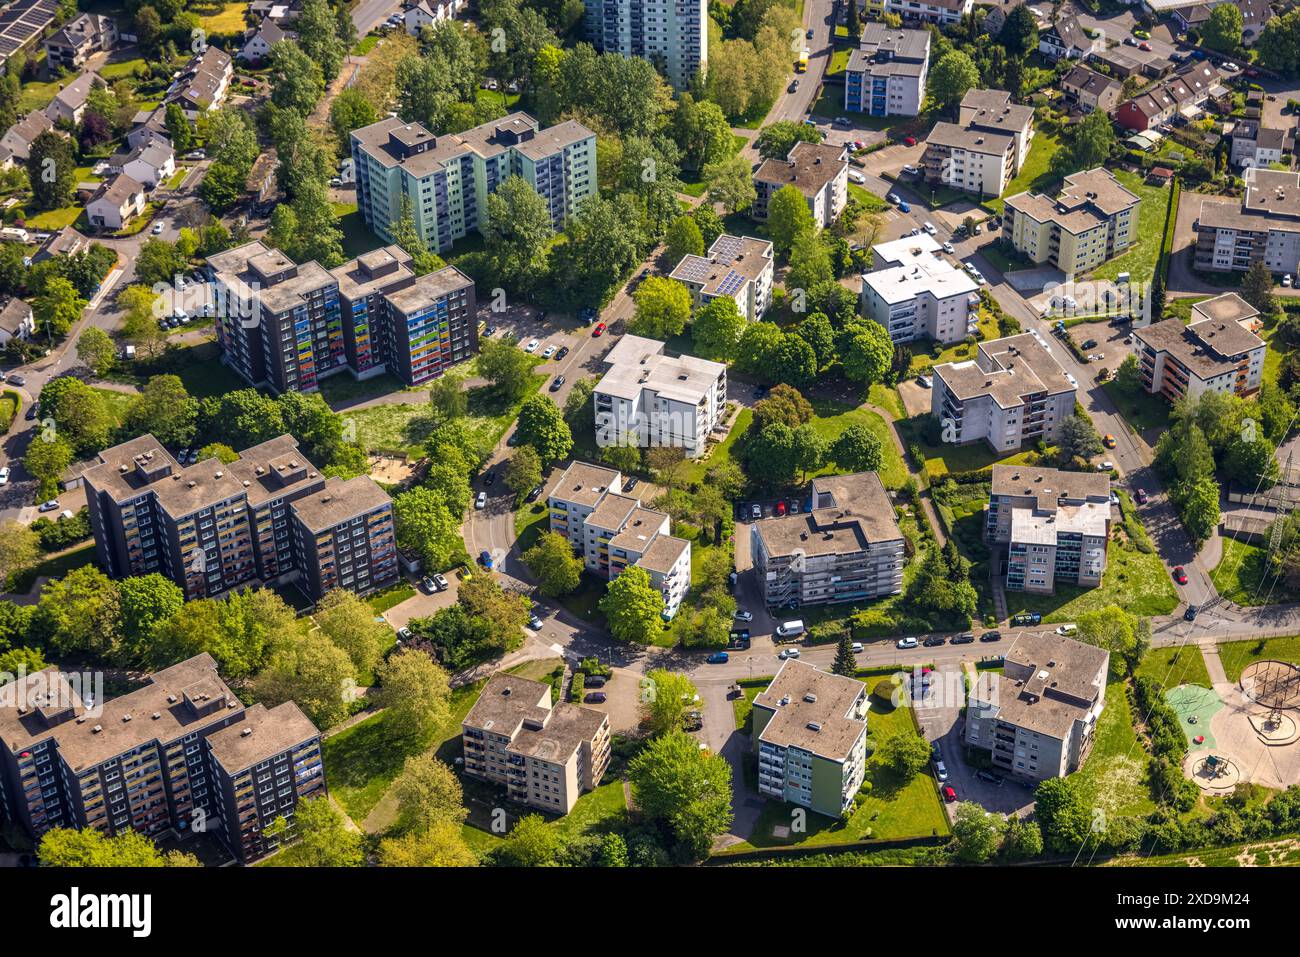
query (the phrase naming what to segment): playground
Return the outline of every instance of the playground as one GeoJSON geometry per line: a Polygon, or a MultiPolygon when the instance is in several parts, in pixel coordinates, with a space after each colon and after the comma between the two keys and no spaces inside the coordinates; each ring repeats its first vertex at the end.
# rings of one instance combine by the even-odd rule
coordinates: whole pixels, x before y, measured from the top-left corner
{"type": "Polygon", "coordinates": [[[407,483],[414,475],[415,467],[406,455],[374,454],[369,456],[369,476],[376,481],[387,486],[398,486],[407,483]]]}

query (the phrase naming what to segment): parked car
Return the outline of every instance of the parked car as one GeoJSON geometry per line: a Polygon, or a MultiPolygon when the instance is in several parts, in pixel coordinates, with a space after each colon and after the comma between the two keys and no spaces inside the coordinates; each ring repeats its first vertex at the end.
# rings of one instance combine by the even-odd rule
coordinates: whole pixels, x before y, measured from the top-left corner
{"type": "Polygon", "coordinates": [[[0,467],[0,485],[5,485],[8,483],[10,475],[10,469],[8,466],[0,467]]]}
{"type": "Polygon", "coordinates": [[[556,347],[552,345],[548,345],[543,352],[542,355],[544,359],[550,359],[554,355],[556,351],[556,347]]]}
{"type": "Polygon", "coordinates": [[[937,231],[936,227],[932,223],[927,221],[923,224],[923,228],[927,234],[932,236],[936,235],[937,231]]]}
{"type": "Polygon", "coordinates": [[[918,375],[916,382],[923,388],[928,389],[932,388],[932,381],[930,377],[925,375],[918,375]]]}
{"type": "Polygon", "coordinates": [[[952,786],[945,786],[942,790],[943,796],[946,803],[953,803],[957,801],[957,794],[952,786]]]}
{"type": "Polygon", "coordinates": [[[942,760],[935,760],[934,765],[936,777],[940,782],[944,782],[948,780],[949,775],[946,766],[942,760]]]}
{"type": "Polygon", "coordinates": [[[553,393],[559,391],[563,386],[565,384],[566,378],[562,373],[554,379],[549,387],[549,391],[553,393]]]}
{"type": "Polygon", "coordinates": [[[1138,49],[1147,52],[1151,52],[1152,48],[1149,42],[1143,41],[1138,44],[1138,49]]]}
{"type": "Polygon", "coordinates": [[[975,641],[975,636],[971,633],[965,633],[953,637],[949,642],[954,645],[972,643],[975,641]]]}
{"type": "Polygon", "coordinates": [[[623,491],[626,493],[630,492],[636,488],[640,481],[635,477],[629,477],[623,486],[623,491]]]}
{"type": "Polygon", "coordinates": [[[940,646],[946,643],[947,639],[942,636],[927,636],[922,643],[924,647],[929,647],[940,646]]]}
{"type": "Polygon", "coordinates": [[[775,514],[778,516],[784,516],[787,511],[787,507],[785,501],[777,501],[775,508],[775,514]]]}
{"type": "Polygon", "coordinates": [[[593,329],[592,337],[599,337],[606,331],[607,327],[606,323],[599,321],[593,329]]]}
{"type": "Polygon", "coordinates": [[[525,347],[525,351],[528,353],[533,353],[539,347],[539,340],[533,338],[525,347]]]}
{"type": "Polygon", "coordinates": [[[570,350],[568,346],[561,346],[555,355],[555,359],[560,360],[564,358],[569,354],[570,350]]]}
{"type": "Polygon", "coordinates": [[[1183,566],[1175,566],[1173,570],[1173,579],[1180,585],[1186,585],[1188,582],[1188,577],[1183,566]]]}
{"type": "Polygon", "coordinates": [[[449,586],[447,579],[440,572],[432,576],[433,583],[438,591],[445,591],[449,586]]]}
{"type": "Polygon", "coordinates": [[[530,613],[528,623],[528,627],[532,630],[537,631],[541,629],[543,624],[542,619],[535,613],[530,613]]]}
{"type": "Polygon", "coordinates": [[[955,253],[955,248],[951,242],[945,241],[942,245],[943,251],[951,255],[955,253]]]}
{"type": "Polygon", "coordinates": [[[56,499],[43,502],[38,508],[38,511],[42,513],[59,509],[60,505],[59,501],[56,499]]]}
{"type": "Polygon", "coordinates": [[[607,699],[606,693],[600,691],[597,691],[586,694],[584,702],[594,704],[605,703],[607,699]]]}
{"type": "Polygon", "coordinates": [[[1040,613],[1021,613],[1014,615],[1011,619],[1011,625],[1019,627],[1040,625],[1042,617],[1040,613]]]}
{"type": "Polygon", "coordinates": [[[165,229],[165,224],[161,222],[156,222],[151,230],[152,235],[161,235],[165,229]]]}
{"type": "Polygon", "coordinates": [[[11,374],[8,379],[11,384],[21,386],[25,385],[25,378],[18,374],[11,374]]]}
{"type": "Polygon", "coordinates": [[[901,212],[906,213],[910,213],[910,205],[906,202],[900,199],[898,203],[898,208],[901,212]]]}
{"type": "Polygon", "coordinates": [[[899,204],[902,202],[900,197],[895,193],[890,192],[887,196],[887,201],[892,204],[899,204]]]}
{"type": "Polygon", "coordinates": [[[719,651],[711,654],[706,658],[706,663],[715,664],[727,663],[729,660],[729,656],[727,652],[723,651],[719,651]]]}
{"type": "Polygon", "coordinates": [[[1195,620],[1198,612],[1198,607],[1195,605],[1189,605],[1184,614],[1184,619],[1190,622],[1195,620]]]}
{"type": "Polygon", "coordinates": [[[1004,779],[1000,776],[995,774],[990,771],[981,769],[975,773],[976,778],[995,785],[1001,787],[1004,779]]]}
{"type": "Polygon", "coordinates": [[[996,630],[992,630],[981,633],[980,640],[982,642],[995,642],[1000,641],[1002,637],[1000,632],[996,630]]]}
{"type": "Polygon", "coordinates": [[[1056,633],[1064,637],[1073,637],[1077,632],[1077,626],[1070,624],[1062,624],[1056,629],[1056,633]]]}
{"type": "Polygon", "coordinates": [[[778,658],[783,659],[796,659],[800,657],[800,648],[787,648],[789,649],[784,649],[778,654],[778,658]]]}
{"type": "Polygon", "coordinates": [[[793,78],[787,88],[788,92],[793,93],[797,91],[799,87],[799,82],[798,78],[793,78]]]}
{"type": "Polygon", "coordinates": [[[900,173],[904,175],[913,176],[920,174],[920,168],[914,165],[908,164],[901,168],[900,173]]]}
{"type": "Polygon", "coordinates": [[[751,519],[756,520],[762,518],[762,507],[757,503],[753,503],[750,511],[751,519]]]}
{"type": "Polygon", "coordinates": [[[602,675],[587,675],[585,679],[585,686],[591,688],[599,688],[604,686],[608,679],[602,675]]]}
{"type": "Polygon", "coordinates": [[[740,609],[734,615],[734,619],[746,622],[751,622],[753,618],[753,614],[747,610],[740,609]]]}
{"type": "Polygon", "coordinates": [[[896,646],[899,649],[912,649],[918,646],[918,639],[910,636],[902,638],[897,641],[896,646]]]}
{"type": "Polygon", "coordinates": [[[1116,447],[1116,440],[1114,436],[1110,434],[1103,435],[1103,444],[1106,448],[1113,449],[1116,447]]]}
{"type": "Polygon", "coordinates": [[[860,653],[864,651],[864,645],[860,642],[852,642],[850,648],[851,652],[855,654],[860,653]]]}
{"type": "Polygon", "coordinates": [[[860,172],[856,170],[850,170],[848,174],[848,179],[852,182],[860,185],[865,183],[865,176],[860,172]]]}
{"type": "Polygon", "coordinates": [[[485,491],[479,491],[476,497],[475,504],[475,510],[481,510],[485,508],[487,499],[485,491]]]}
{"type": "Polygon", "coordinates": [[[421,580],[420,585],[427,593],[432,594],[438,590],[433,580],[432,576],[426,575],[421,580]]]}
{"type": "Polygon", "coordinates": [[[491,554],[486,550],[482,550],[478,558],[479,564],[485,569],[491,571],[494,566],[493,560],[491,554]]]}
{"type": "Polygon", "coordinates": [[[907,147],[911,147],[915,146],[917,141],[914,137],[910,136],[906,136],[903,140],[903,144],[907,147]]]}
{"type": "Polygon", "coordinates": [[[544,489],[544,483],[540,483],[532,488],[526,497],[527,502],[533,502],[540,496],[544,489]]]}
{"type": "Polygon", "coordinates": [[[1140,505],[1145,505],[1148,500],[1148,494],[1144,489],[1138,488],[1135,493],[1136,502],[1140,505]]]}

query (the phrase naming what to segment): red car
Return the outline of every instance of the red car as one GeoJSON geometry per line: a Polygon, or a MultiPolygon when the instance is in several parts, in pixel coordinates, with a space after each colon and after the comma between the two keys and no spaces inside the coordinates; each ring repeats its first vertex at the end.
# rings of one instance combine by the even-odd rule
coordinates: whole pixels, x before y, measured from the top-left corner
{"type": "Polygon", "coordinates": [[[950,803],[954,803],[957,799],[957,794],[952,786],[945,786],[942,790],[942,792],[945,802],[950,803]]]}
{"type": "Polygon", "coordinates": [[[1135,495],[1136,500],[1139,505],[1145,505],[1149,499],[1144,489],[1138,488],[1135,495]]]}
{"type": "Polygon", "coordinates": [[[1140,50],[1149,52],[1152,49],[1149,43],[1145,41],[1139,42],[1138,49],[1140,50]]]}
{"type": "Polygon", "coordinates": [[[913,136],[908,136],[903,139],[903,144],[908,147],[912,147],[916,145],[916,140],[913,136]]]}
{"type": "Polygon", "coordinates": [[[1173,576],[1176,582],[1181,585],[1187,585],[1188,579],[1183,566],[1176,566],[1173,571],[1173,576]]]}
{"type": "Polygon", "coordinates": [[[782,516],[786,514],[787,508],[785,501],[778,501],[776,504],[776,513],[778,516],[782,516]]]}
{"type": "Polygon", "coordinates": [[[607,325],[603,322],[599,322],[594,328],[592,333],[593,337],[599,337],[603,334],[607,327],[607,325]]]}

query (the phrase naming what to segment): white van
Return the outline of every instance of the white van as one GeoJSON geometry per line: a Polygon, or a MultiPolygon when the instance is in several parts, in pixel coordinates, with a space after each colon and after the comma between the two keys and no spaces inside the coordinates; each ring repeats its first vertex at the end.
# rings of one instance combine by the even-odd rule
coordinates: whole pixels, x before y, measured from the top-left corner
{"type": "Polygon", "coordinates": [[[797,619],[782,623],[776,630],[777,635],[784,638],[795,636],[801,634],[806,630],[803,621],[797,619]]]}

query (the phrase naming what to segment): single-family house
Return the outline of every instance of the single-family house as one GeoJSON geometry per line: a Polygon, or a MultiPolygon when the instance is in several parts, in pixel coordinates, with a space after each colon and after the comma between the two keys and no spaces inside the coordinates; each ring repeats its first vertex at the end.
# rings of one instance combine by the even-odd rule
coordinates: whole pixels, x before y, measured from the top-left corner
{"type": "Polygon", "coordinates": [[[156,188],[175,172],[175,155],[171,142],[164,137],[154,136],[129,151],[112,155],[109,160],[109,173],[125,173],[132,179],[151,190],[156,188]]]}
{"type": "Polygon", "coordinates": [[[44,41],[48,68],[53,72],[62,69],[76,70],[80,68],[90,56],[97,52],[115,48],[119,38],[116,23],[112,18],[98,14],[82,13],[64,25],[44,41]]]}
{"type": "Polygon", "coordinates": [[[1054,23],[1041,29],[1039,35],[1039,51],[1046,57],[1054,61],[1062,59],[1081,59],[1092,53],[1105,48],[1104,36],[1089,37],[1073,14],[1062,13],[1054,23]]]}
{"type": "Polygon", "coordinates": [[[88,72],[82,74],[61,89],[46,108],[45,113],[53,123],[65,122],[74,126],[79,123],[85,110],[89,94],[96,82],[102,82],[96,74],[88,72]]]}
{"type": "Polygon", "coordinates": [[[18,165],[26,162],[30,155],[30,145],[41,133],[53,128],[53,123],[45,113],[40,111],[33,111],[11,126],[0,139],[0,146],[9,152],[9,161],[7,165],[18,165]]]}
{"type": "Polygon", "coordinates": [[[34,332],[33,308],[21,298],[13,297],[8,299],[0,309],[0,346],[5,346],[13,339],[27,340],[34,332]]]}
{"type": "Polygon", "coordinates": [[[1122,91],[1122,84],[1113,78],[1105,76],[1081,64],[1074,67],[1062,79],[1060,85],[1066,102],[1085,114],[1098,110],[1109,114],[1117,108],[1122,91]]]}
{"type": "Polygon", "coordinates": [[[120,230],[133,218],[143,213],[146,204],[144,186],[125,173],[121,173],[101,186],[100,190],[86,205],[87,218],[91,225],[102,230],[120,230]]]}
{"type": "Polygon", "coordinates": [[[282,28],[278,22],[268,18],[263,21],[256,30],[249,31],[243,45],[236,57],[247,62],[258,63],[267,59],[275,45],[285,40],[296,39],[296,34],[282,28]]]}

